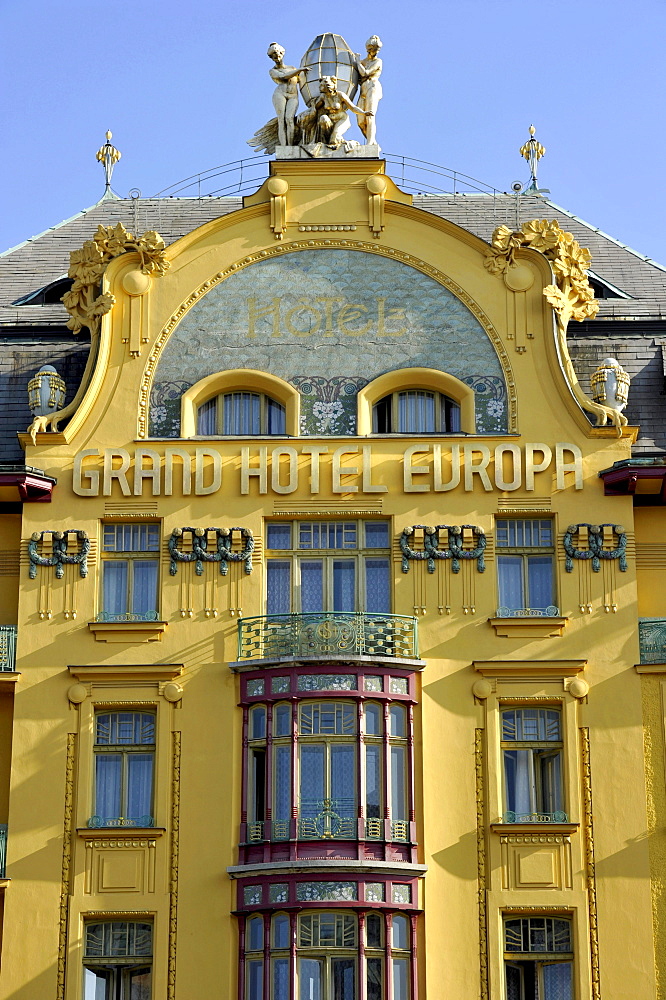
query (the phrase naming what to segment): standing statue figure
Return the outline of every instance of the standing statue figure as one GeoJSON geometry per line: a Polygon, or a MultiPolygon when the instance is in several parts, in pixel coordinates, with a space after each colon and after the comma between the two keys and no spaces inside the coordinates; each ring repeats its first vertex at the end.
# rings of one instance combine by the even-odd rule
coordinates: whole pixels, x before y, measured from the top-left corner
{"type": "Polygon", "coordinates": [[[359,127],[366,140],[366,145],[376,144],[376,114],[378,103],[382,96],[382,87],[379,79],[382,69],[382,61],[377,55],[383,44],[377,35],[373,35],[366,42],[367,57],[363,59],[357,54],[356,65],[361,81],[361,86],[359,103],[365,115],[358,115],[359,127]]]}
{"type": "Polygon", "coordinates": [[[342,137],[352,124],[347,113],[348,109],[364,117],[364,108],[355,106],[346,95],[337,89],[337,78],[333,76],[324,76],[320,83],[320,95],[311,104],[309,110],[300,116],[298,121],[305,145],[324,141],[332,150],[337,148],[344,142],[342,137]]]}
{"type": "Polygon", "coordinates": [[[273,104],[277,114],[278,134],[278,144],[284,146],[294,146],[294,122],[299,99],[298,80],[302,69],[295,67],[285,66],[283,61],[286,50],[278,43],[272,42],[267,51],[267,55],[274,61],[275,65],[269,72],[272,79],[277,85],[272,98],[273,104]]]}

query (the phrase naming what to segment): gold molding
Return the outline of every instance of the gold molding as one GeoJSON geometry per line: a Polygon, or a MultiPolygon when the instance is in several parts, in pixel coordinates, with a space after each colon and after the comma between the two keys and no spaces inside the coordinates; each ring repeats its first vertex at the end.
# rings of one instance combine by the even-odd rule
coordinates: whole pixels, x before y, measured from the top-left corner
{"type": "Polygon", "coordinates": [[[475,767],[477,827],[476,831],[477,845],[478,908],[479,920],[480,991],[480,1000],[489,1000],[488,969],[487,915],[486,908],[487,899],[486,850],[484,812],[483,736],[483,729],[478,727],[475,731],[475,767]]]}
{"type": "Polygon", "coordinates": [[[508,618],[499,618],[495,617],[488,619],[489,624],[494,628],[497,635],[507,637],[528,637],[535,638],[561,636],[569,618],[561,617],[546,618],[542,617],[508,618]]]}
{"type": "Polygon", "coordinates": [[[173,731],[172,736],[172,801],[171,824],[171,843],[169,901],[168,979],[167,986],[167,1000],[175,1000],[176,973],[177,924],[179,845],[180,772],[181,742],[181,735],[180,731],[173,731]]]}
{"type": "Polygon", "coordinates": [[[71,839],[73,804],[74,762],[77,738],[75,733],[67,733],[67,740],[65,778],[64,812],[63,829],[63,845],[59,918],[56,1000],[64,1000],[65,994],[65,981],[70,881],[71,858],[72,850],[71,839]]]}
{"type": "Polygon", "coordinates": [[[516,905],[514,906],[502,906],[502,913],[519,913],[523,912],[532,913],[537,913],[543,915],[547,915],[551,913],[564,913],[573,914],[576,907],[563,905],[554,905],[539,906],[533,905],[516,905]]]}
{"type": "Polygon", "coordinates": [[[581,747],[583,808],[583,823],[589,922],[592,988],[592,1000],[600,1000],[599,948],[598,939],[596,885],[591,778],[590,745],[590,727],[580,727],[581,747]]]}
{"type": "Polygon", "coordinates": [[[666,663],[653,663],[651,664],[637,664],[633,667],[638,674],[666,674],[666,663]]]}
{"type": "Polygon", "coordinates": [[[118,828],[119,832],[115,833],[113,828],[98,828],[80,827],[75,830],[77,834],[83,841],[107,841],[129,843],[135,841],[155,841],[167,832],[165,828],[150,827],[118,828]]]}
{"type": "Polygon", "coordinates": [[[152,383],[162,351],[175,327],[197,301],[228,276],[253,264],[282,254],[317,248],[340,248],[374,254],[399,261],[422,272],[442,285],[464,303],[480,324],[490,340],[497,354],[506,382],[510,433],[517,433],[517,398],[516,385],[509,356],[498,332],[475,300],[456,282],[432,265],[412,255],[397,249],[376,244],[335,238],[331,239],[299,240],[267,247],[237,261],[199,285],[180,305],[171,315],[160,332],[151,350],[142,376],[139,395],[138,439],[147,438],[148,420],[148,409],[152,383]]]}
{"type": "Polygon", "coordinates": [[[171,681],[183,674],[184,664],[151,664],[70,665],[68,669],[71,675],[81,682],[131,682],[144,681],[148,682],[171,681]]]}
{"type": "Polygon", "coordinates": [[[549,823],[545,824],[511,823],[496,822],[490,824],[490,828],[494,833],[499,834],[503,837],[519,837],[534,840],[534,838],[569,836],[573,833],[577,833],[579,829],[579,823],[549,823]]]}
{"type": "Polygon", "coordinates": [[[587,660],[573,660],[524,661],[520,660],[473,661],[472,665],[476,671],[485,676],[505,679],[506,677],[518,675],[536,679],[548,678],[557,679],[574,676],[584,671],[587,665],[587,660]]]}
{"type": "Polygon", "coordinates": [[[168,623],[164,621],[116,622],[100,622],[94,621],[88,623],[88,628],[97,641],[117,643],[131,643],[155,641],[161,641],[162,633],[166,630],[168,623]]]}

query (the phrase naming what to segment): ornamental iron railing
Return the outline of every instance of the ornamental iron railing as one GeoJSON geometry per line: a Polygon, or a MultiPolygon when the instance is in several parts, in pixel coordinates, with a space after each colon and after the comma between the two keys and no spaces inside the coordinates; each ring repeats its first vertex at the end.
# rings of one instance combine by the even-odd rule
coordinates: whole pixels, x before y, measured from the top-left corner
{"type": "MultiPolygon", "coordinates": [[[[315,805],[317,815],[299,816],[297,830],[299,839],[356,839],[357,819],[348,815],[342,815],[329,804],[329,799],[315,805]]],[[[285,841],[290,839],[290,823],[287,819],[266,822],[262,821],[247,822],[247,842],[252,843],[263,842],[267,837],[272,841],[285,841]]],[[[365,837],[369,840],[384,840],[384,820],[377,818],[367,818],[365,822],[365,837]]],[[[390,821],[391,841],[409,841],[409,823],[405,821],[390,821]]],[[[309,807],[308,812],[313,813],[313,808],[309,807]]]]}
{"type": "Polygon", "coordinates": [[[12,625],[4,625],[0,627],[0,671],[6,671],[13,672],[16,668],[16,648],[17,626],[12,625]]]}
{"type": "Polygon", "coordinates": [[[563,811],[557,811],[550,813],[541,813],[537,812],[525,813],[521,813],[513,811],[508,811],[503,814],[503,823],[526,823],[536,824],[559,823],[568,823],[568,817],[567,813],[563,811]]]}
{"type": "Polygon", "coordinates": [[[141,613],[125,613],[117,614],[105,612],[101,612],[96,616],[95,621],[102,623],[148,622],[154,621],[158,620],[158,611],[148,611],[141,613]]]}
{"type": "Polygon", "coordinates": [[[123,817],[103,817],[96,815],[92,815],[88,821],[88,827],[93,829],[104,828],[124,828],[128,827],[145,828],[150,828],[154,826],[154,818],[149,815],[131,818],[123,817]]]}
{"type": "Polygon", "coordinates": [[[7,838],[8,828],[6,824],[0,824],[0,878],[6,878],[6,858],[7,838]]]}
{"type": "Polygon", "coordinates": [[[262,616],[240,619],[238,623],[238,660],[292,657],[320,657],[324,655],[355,655],[418,658],[417,619],[405,616],[368,614],[359,612],[323,612],[262,616]]]}
{"type": "Polygon", "coordinates": [[[666,618],[639,618],[640,663],[644,664],[657,663],[666,663],[666,618]]]}
{"type": "Polygon", "coordinates": [[[515,618],[534,617],[559,617],[560,611],[558,607],[552,605],[545,608],[526,608],[514,609],[502,606],[496,609],[496,618],[515,618]]]}

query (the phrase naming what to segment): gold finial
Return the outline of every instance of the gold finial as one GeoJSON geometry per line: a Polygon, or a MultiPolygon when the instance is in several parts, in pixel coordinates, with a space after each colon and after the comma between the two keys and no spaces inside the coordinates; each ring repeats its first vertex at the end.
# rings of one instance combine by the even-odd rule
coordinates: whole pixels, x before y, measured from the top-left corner
{"type": "Polygon", "coordinates": [[[546,152],[545,147],[535,139],[536,128],[533,124],[529,126],[530,139],[520,147],[520,154],[525,158],[529,165],[531,174],[530,182],[525,191],[538,191],[537,174],[537,170],[538,162],[546,152]]]}
{"type": "Polygon", "coordinates": [[[113,171],[115,165],[121,157],[121,152],[111,144],[112,132],[107,129],[106,136],[106,143],[96,152],[96,159],[102,164],[105,174],[105,192],[103,197],[115,197],[111,192],[111,179],[113,171]]]}

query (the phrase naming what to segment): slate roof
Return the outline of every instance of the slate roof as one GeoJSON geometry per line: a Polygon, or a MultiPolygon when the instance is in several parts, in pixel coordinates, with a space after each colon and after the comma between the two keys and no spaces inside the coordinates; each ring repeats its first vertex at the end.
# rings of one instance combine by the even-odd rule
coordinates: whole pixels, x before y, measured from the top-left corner
{"type": "MultiPolygon", "coordinates": [[[[666,336],[666,269],[544,198],[536,195],[521,195],[518,219],[516,197],[510,194],[414,195],[414,207],[447,219],[487,241],[498,224],[511,226],[532,218],[555,219],[592,253],[592,273],[626,297],[601,298],[598,319],[570,327],[569,340],[571,353],[584,388],[589,392],[589,376],[603,357],[615,355],[633,378],[627,415],[630,422],[642,425],[636,452],[666,451],[666,398],[664,391],[666,336]]],[[[30,423],[26,389],[27,381],[44,362],[54,362],[67,382],[71,398],[81,377],[88,349],[86,338],[72,336],[66,329],[67,314],[62,304],[16,305],[17,300],[66,275],[70,253],[93,235],[98,225],[111,226],[121,221],[129,231],[157,230],[168,245],[204,223],[242,208],[242,197],[123,199],[103,201],[0,255],[0,461],[21,461],[22,455],[14,433],[30,423]]]]}

